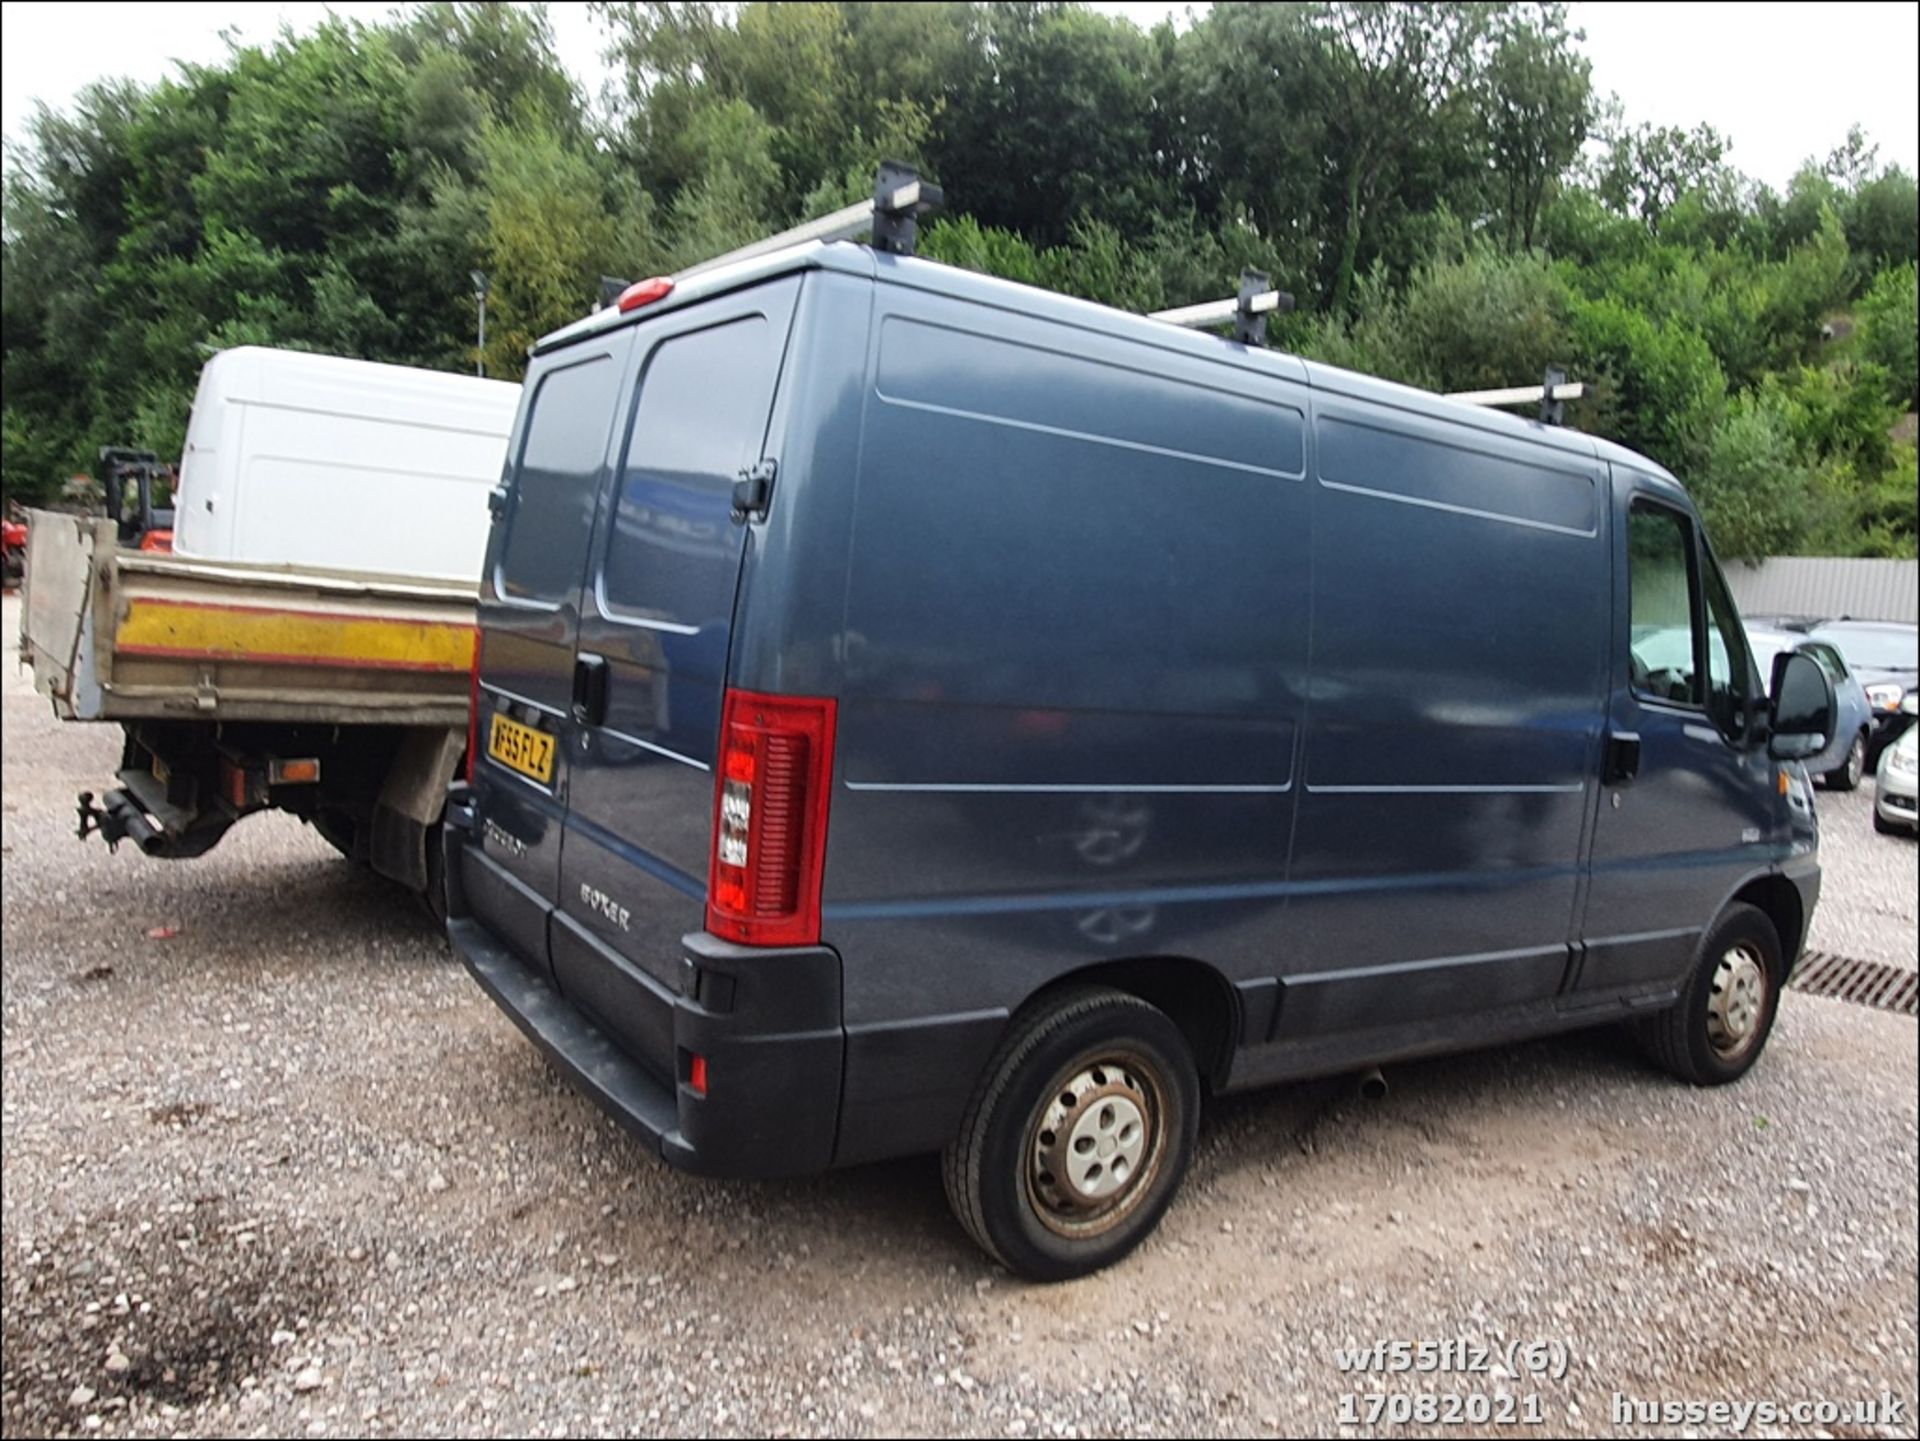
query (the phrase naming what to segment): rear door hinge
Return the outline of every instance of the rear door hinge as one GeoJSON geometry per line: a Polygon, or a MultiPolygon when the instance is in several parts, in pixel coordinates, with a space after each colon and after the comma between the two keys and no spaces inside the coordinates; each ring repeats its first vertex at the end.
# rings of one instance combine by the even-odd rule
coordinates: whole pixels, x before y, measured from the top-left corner
{"type": "Polygon", "coordinates": [[[750,518],[764,518],[770,501],[771,493],[777,472],[777,462],[770,458],[765,458],[739,472],[733,485],[732,498],[732,519],[736,522],[744,522],[750,518]]]}

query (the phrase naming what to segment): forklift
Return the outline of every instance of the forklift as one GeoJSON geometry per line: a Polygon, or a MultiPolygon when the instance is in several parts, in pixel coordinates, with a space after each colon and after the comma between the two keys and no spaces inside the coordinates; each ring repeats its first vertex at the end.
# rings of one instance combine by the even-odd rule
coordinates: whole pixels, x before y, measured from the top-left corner
{"type": "Polygon", "coordinates": [[[119,544],[147,551],[172,551],[173,506],[176,477],[173,468],[159,461],[154,452],[110,445],[100,449],[100,477],[107,516],[117,524],[119,544]]]}

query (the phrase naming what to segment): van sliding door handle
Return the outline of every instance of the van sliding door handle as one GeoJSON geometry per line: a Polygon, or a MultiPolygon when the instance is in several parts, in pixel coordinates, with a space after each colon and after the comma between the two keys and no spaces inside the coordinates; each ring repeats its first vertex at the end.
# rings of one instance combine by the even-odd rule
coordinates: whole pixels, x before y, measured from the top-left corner
{"type": "Polygon", "coordinates": [[[1613,731],[1608,734],[1605,762],[1603,770],[1603,784],[1620,785],[1630,782],[1637,776],[1641,755],[1641,738],[1636,732],[1613,731]]]}
{"type": "Polygon", "coordinates": [[[595,654],[582,654],[577,657],[573,679],[571,712],[573,720],[579,725],[594,727],[604,724],[607,709],[608,669],[606,658],[595,654]]]}

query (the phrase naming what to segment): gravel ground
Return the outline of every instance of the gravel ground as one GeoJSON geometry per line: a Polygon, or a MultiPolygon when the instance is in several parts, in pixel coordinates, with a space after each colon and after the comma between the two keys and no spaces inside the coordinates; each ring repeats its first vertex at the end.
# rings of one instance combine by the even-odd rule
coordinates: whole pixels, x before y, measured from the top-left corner
{"type": "MultiPolygon", "coordinates": [[[[201,862],[168,865],[72,838],[72,795],[111,774],[117,733],[57,723],[4,662],[4,1180],[0,1195],[0,1424],[11,1433],[628,1435],[632,1432],[916,1435],[1323,1434],[1376,1395],[1537,1396],[1546,1432],[1614,1433],[1609,1401],[1901,1398],[1903,1421],[1829,1433],[1912,1435],[1916,1394],[1916,1029],[1912,1019],[1791,995],[1765,1062],[1736,1088],[1700,1093],[1659,1078],[1611,1031],[1393,1069],[1390,1098],[1363,1104],[1341,1083],[1295,1087],[1213,1106],[1184,1196],[1134,1259],[1064,1287],[1027,1288],[983,1262],[947,1215],[931,1158],[790,1183],[725,1184],[669,1172],[559,1082],[400,898],[280,815],[252,819],[201,862]],[[1565,1375],[1343,1375],[1334,1348],[1447,1338],[1553,1341],[1565,1375]]],[[[1915,846],[1871,834],[1869,789],[1822,799],[1829,881],[1814,944],[1913,964],[1915,846]]]]}

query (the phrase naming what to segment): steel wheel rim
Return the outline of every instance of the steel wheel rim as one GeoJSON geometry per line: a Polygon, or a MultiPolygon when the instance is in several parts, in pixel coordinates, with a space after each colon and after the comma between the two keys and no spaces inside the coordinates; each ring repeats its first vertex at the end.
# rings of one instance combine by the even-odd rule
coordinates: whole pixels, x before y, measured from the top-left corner
{"type": "Polygon", "coordinates": [[[1073,1063],[1060,1072],[1031,1120],[1023,1147],[1026,1197],[1033,1214],[1048,1230],[1071,1239],[1086,1239],[1110,1231],[1133,1213],[1151,1190],[1165,1160],[1167,1123],[1166,1085],[1155,1068],[1135,1053],[1102,1053],[1073,1063]]]}
{"type": "Polygon", "coordinates": [[[1711,984],[1707,1008],[1708,1042],[1722,1060],[1735,1061],[1744,1056],[1758,1040],[1768,1001],[1769,983],[1764,963],[1753,946],[1741,942],[1728,949],[1717,964],[1711,984]]]}

